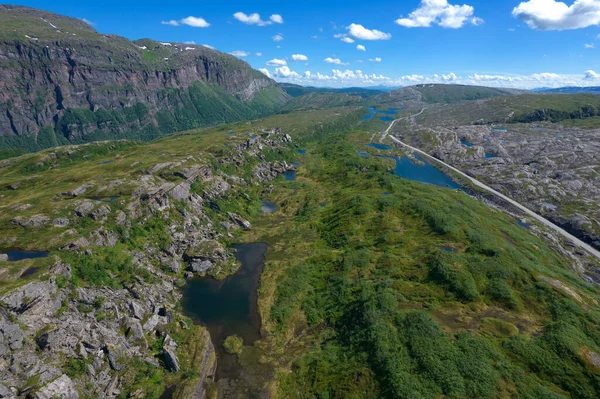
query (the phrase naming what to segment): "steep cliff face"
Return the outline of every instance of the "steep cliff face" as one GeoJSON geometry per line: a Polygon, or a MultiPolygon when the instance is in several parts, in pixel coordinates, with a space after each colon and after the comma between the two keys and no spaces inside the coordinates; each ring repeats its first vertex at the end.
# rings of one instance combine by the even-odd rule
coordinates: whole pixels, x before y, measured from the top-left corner
{"type": "Polygon", "coordinates": [[[38,10],[22,7],[0,6],[0,147],[21,147],[35,149],[68,142],[79,142],[111,137],[153,138],[173,131],[262,116],[273,112],[289,97],[276,83],[237,58],[202,46],[160,42],[144,39],[133,42],[118,36],[101,34],[82,21],[38,10]]]}

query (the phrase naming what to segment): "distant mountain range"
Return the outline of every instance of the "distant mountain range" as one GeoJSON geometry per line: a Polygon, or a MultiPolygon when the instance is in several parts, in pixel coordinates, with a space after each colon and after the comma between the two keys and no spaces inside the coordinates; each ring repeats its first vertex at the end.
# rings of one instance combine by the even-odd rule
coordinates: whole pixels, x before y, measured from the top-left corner
{"type": "Polygon", "coordinates": [[[590,93],[595,94],[600,94],[600,86],[592,86],[590,87],[572,87],[550,88],[541,88],[533,89],[533,91],[543,93],[553,93],[574,94],[586,94],[590,93]]]}

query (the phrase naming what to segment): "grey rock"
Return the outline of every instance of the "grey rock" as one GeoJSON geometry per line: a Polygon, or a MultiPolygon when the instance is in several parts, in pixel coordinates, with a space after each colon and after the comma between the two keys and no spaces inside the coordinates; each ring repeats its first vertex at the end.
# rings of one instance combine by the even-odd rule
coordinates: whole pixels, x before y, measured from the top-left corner
{"type": "Polygon", "coordinates": [[[190,186],[191,187],[189,182],[185,181],[176,186],[170,191],[170,195],[176,200],[183,200],[189,198],[191,194],[190,190],[190,186]]]}
{"type": "Polygon", "coordinates": [[[109,348],[105,348],[105,350],[109,364],[112,369],[116,371],[120,371],[122,368],[118,363],[116,358],[116,354],[111,350],[109,348]]]}
{"type": "Polygon", "coordinates": [[[0,261],[8,261],[9,258],[7,254],[0,254],[0,261]]]}
{"type": "Polygon", "coordinates": [[[103,219],[110,213],[111,209],[108,205],[102,205],[102,206],[96,209],[90,213],[90,217],[95,220],[99,220],[103,219]]]}
{"type": "Polygon", "coordinates": [[[34,399],[53,399],[57,398],[66,399],[78,399],[79,395],[73,382],[67,375],[64,374],[58,378],[40,389],[36,393],[32,394],[34,399]]]}
{"type": "Polygon", "coordinates": [[[188,266],[187,270],[196,273],[204,273],[209,271],[213,269],[214,267],[213,263],[207,260],[201,260],[197,261],[191,261],[189,265],[188,266]]]}
{"type": "Polygon", "coordinates": [[[120,225],[124,225],[126,221],[127,218],[125,213],[123,211],[119,210],[116,215],[115,219],[116,223],[120,225]]]}
{"type": "MultiPolygon", "coordinates": [[[[23,347],[23,343],[24,333],[18,324],[10,322],[7,318],[0,314],[0,347],[6,345],[12,350],[17,350],[23,347]]],[[[0,356],[2,353],[2,349],[0,348],[0,356]]]]}
{"type": "Polygon", "coordinates": [[[84,194],[87,190],[88,189],[88,185],[84,185],[86,184],[83,185],[73,190],[66,192],[62,193],[63,196],[74,197],[72,198],[77,197],[84,194]]]}
{"type": "Polygon", "coordinates": [[[28,219],[19,216],[12,219],[11,223],[18,225],[25,228],[38,228],[44,226],[50,222],[50,218],[46,216],[42,215],[35,215],[28,219]]]}
{"type": "Polygon", "coordinates": [[[59,227],[64,227],[69,225],[70,221],[68,218],[57,218],[52,221],[52,223],[53,225],[59,227]]]}
{"type": "Polygon", "coordinates": [[[84,201],[82,204],[75,208],[74,212],[76,216],[81,217],[85,217],[89,215],[94,209],[95,208],[95,204],[91,201],[84,201]]]}
{"type": "Polygon", "coordinates": [[[162,351],[163,349],[163,354],[166,367],[171,371],[176,372],[180,370],[179,362],[178,358],[176,354],[177,345],[175,341],[167,334],[164,341],[162,351]]]}
{"type": "Polygon", "coordinates": [[[132,315],[139,320],[142,320],[147,312],[137,301],[133,300],[132,299],[129,303],[129,308],[131,312],[132,315]]]}

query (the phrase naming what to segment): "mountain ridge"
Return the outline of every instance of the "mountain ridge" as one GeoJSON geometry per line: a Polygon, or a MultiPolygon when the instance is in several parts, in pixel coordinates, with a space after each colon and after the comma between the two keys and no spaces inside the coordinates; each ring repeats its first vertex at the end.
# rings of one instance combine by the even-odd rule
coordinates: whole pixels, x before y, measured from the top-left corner
{"type": "Polygon", "coordinates": [[[117,36],[98,33],[83,21],[31,8],[2,5],[0,9],[0,80],[3,93],[0,97],[0,147],[35,150],[55,145],[91,141],[103,138],[152,138],[176,131],[259,117],[272,113],[289,98],[275,82],[236,57],[202,46],[142,39],[133,41],[117,36]]]}

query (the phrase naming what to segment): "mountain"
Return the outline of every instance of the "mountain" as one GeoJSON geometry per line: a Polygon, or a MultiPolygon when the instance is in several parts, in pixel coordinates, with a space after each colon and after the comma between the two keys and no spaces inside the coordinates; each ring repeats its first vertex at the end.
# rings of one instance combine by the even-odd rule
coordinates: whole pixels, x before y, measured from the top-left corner
{"type": "Polygon", "coordinates": [[[544,93],[565,94],[600,94],[600,87],[596,86],[592,86],[590,87],[572,87],[550,88],[543,88],[535,89],[536,92],[544,93]]]}
{"type": "Polygon", "coordinates": [[[421,84],[402,88],[385,93],[373,98],[374,104],[383,105],[393,105],[402,107],[421,104],[451,104],[463,101],[468,101],[508,96],[525,92],[526,91],[511,89],[503,89],[478,86],[443,84],[421,84]]]}
{"type": "Polygon", "coordinates": [[[237,58],[206,47],[142,39],[133,42],[118,36],[99,33],[83,21],[31,8],[3,5],[0,11],[0,148],[21,148],[35,150],[61,144],[78,143],[102,139],[130,138],[149,139],[176,131],[259,117],[272,113],[290,98],[275,82],[237,58]]]}
{"type": "Polygon", "coordinates": [[[290,96],[295,97],[313,93],[318,93],[322,94],[324,93],[345,94],[351,96],[358,96],[364,98],[366,98],[382,94],[383,90],[379,90],[367,88],[352,87],[348,88],[331,88],[325,87],[321,88],[313,87],[308,87],[287,83],[281,83],[280,85],[290,96]]]}

